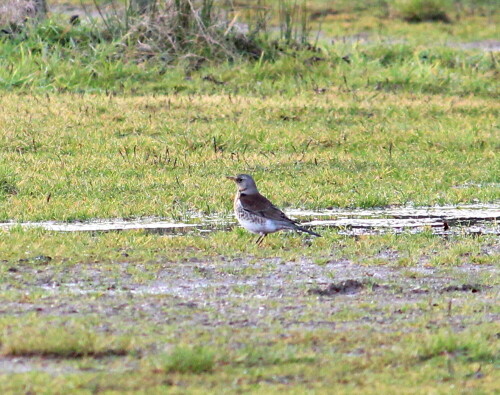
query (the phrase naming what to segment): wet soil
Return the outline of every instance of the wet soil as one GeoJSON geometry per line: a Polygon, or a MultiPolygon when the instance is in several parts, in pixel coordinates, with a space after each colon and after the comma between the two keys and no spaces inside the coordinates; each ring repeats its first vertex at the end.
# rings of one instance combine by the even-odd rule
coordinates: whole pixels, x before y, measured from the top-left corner
{"type": "MultiPolygon", "coordinates": [[[[125,302],[161,320],[174,320],[181,324],[205,323],[214,326],[242,322],[260,325],[257,318],[262,316],[287,321],[285,310],[300,311],[318,297],[334,297],[338,307],[352,299],[396,305],[420,298],[421,294],[433,294],[437,296],[454,292],[461,294],[486,294],[497,291],[496,285],[484,284],[484,279],[499,278],[499,267],[483,265],[466,265],[458,267],[438,268],[420,266],[409,269],[384,266],[364,266],[344,261],[333,261],[321,266],[303,258],[300,262],[287,262],[280,259],[265,259],[251,264],[247,258],[215,263],[200,261],[185,263],[162,262],[154,264],[155,270],[146,265],[134,264],[134,270],[145,273],[144,277],[130,274],[131,264],[122,264],[111,271],[100,268],[100,264],[74,265],[65,268],[49,266],[42,269],[19,266],[17,271],[6,273],[6,279],[0,286],[2,291],[12,290],[12,284],[16,284],[15,290],[25,295],[40,293],[44,295],[43,300],[30,303],[14,301],[2,303],[0,313],[20,314],[32,311],[62,315],[101,310],[110,314],[116,313],[114,309],[125,302]],[[183,318],[160,314],[158,306],[183,306],[194,311],[183,318]],[[208,320],[206,314],[196,314],[196,308],[213,308],[212,313],[220,313],[208,320]],[[275,303],[277,308],[260,310],[261,306],[275,303]],[[86,304],[87,297],[96,303],[86,304]],[[95,294],[101,295],[96,301],[95,294]]],[[[318,307],[318,316],[322,315],[322,308],[318,307]]]]}
{"type": "MultiPolygon", "coordinates": [[[[499,289],[499,267],[483,265],[466,265],[458,267],[439,268],[422,265],[410,268],[387,266],[363,266],[339,259],[320,266],[305,258],[292,262],[278,258],[255,261],[251,258],[229,259],[223,257],[213,262],[195,259],[185,262],[158,261],[141,263],[121,263],[111,270],[99,264],[59,265],[32,266],[26,263],[17,265],[15,271],[6,271],[0,290],[5,295],[9,295],[0,306],[0,315],[20,318],[31,315],[65,318],[98,317],[96,331],[142,337],[150,330],[158,335],[166,331],[170,337],[181,337],[189,333],[217,333],[222,330],[249,331],[256,333],[283,333],[324,329],[341,333],[374,324],[379,331],[393,331],[395,324],[401,330],[438,310],[445,308],[449,310],[449,326],[460,328],[466,318],[468,325],[500,320],[500,314],[488,307],[497,296],[499,289]],[[479,315],[467,317],[454,313],[454,309],[465,305],[478,306],[479,315]]],[[[0,374],[36,370],[62,374],[79,370],[78,366],[62,361],[26,357],[16,358],[0,358],[0,374]]],[[[155,343],[142,353],[156,352],[163,345],[155,343]]]]}
{"type": "Polygon", "coordinates": [[[355,280],[350,279],[338,283],[334,283],[330,284],[327,288],[323,289],[319,288],[313,288],[309,289],[308,293],[312,295],[313,294],[324,296],[330,296],[338,294],[354,294],[359,292],[365,287],[365,283],[355,280]]]}

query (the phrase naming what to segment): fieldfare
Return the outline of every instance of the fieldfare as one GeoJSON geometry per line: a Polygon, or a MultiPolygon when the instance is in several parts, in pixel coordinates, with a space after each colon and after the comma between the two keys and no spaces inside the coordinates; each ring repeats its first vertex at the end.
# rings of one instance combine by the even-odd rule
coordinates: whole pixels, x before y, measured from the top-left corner
{"type": "Polygon", "coordinates": [[[319,234],[300,226],[297,222],[289,218],[280,210],[270,202],[267,198],[260,194],[253,179],[250,175],[240,174],[235,177],[227,177],[235,182],[237,186],[237,190],[234,202],[234,209],[235,215],[238,221],[246,230],[259,235],[256,243],[260,245],[267,234],[276,232],[280,230],[289,229],[304,232],[321,238],[319,234]]]}

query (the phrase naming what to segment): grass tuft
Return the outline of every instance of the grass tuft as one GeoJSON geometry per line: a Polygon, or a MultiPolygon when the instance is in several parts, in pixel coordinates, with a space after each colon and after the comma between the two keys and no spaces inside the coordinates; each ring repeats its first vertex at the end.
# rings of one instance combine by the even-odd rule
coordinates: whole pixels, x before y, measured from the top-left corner
{"type": "MultiPolygon", "coordinates": [[[[119,21],[120,27],[116,36],[121,42],[129,56],[146,60],[152,57],[158,57],[167,62],[184,56],[195,70],[206,60],[228,59],[232,60],[240,56],[254,58],[258,58],[262,51],[252,37],[243,34],[234,29],[226,14],[220,7],[216,7],[213,0],[205,0],[201,2],[196,2],[189,0],[178,0],[173,2],[157,3],[150,12],[143,13],[139,15],[130,15],[129,21],[119,21]]],[[[106,21],[108,29],[111,21],[106,21]]]]}
{"type": "Polygon", "coordinates": [[[193,347],[177,346],[171,353],[161,356],[155,364],[159,370],[169,373],[177,372],[178,373],[190,373],[197,374],[211,372],[213,371],[215,363],[215,352],[203,347],[193,347]]]}
{"type": "Polygon", "coordinates": [[[54,326],[48,322],[31,324],[26,326],[19,325],[8,328],[3,332],[1,354],[5,356],[38,356],[56,358],[102,357],[116,355],[125,355],[130,352],[131,338],[99,335],[92,329],[78,324],[70,323],[66,325],[54,326]]]}
{"type": "Polygon", "coordinates": [[[451,21],[447,13],[449,2],[446,0],[400,0],[395,3],[395,8],[399,16],[407,22],[439,21],[449,23],[451,21]]]}
{"type": "Polygon", "coordinates": [[[499,350],[494,350],[484,337],[480,335],[465,332],[461,333],[454,333],[449,330],[443,329],[436,333],[430,334],[423,338],[418,349],[418,356],[423,361],[437,357],[442,356],[464,357],[469,361],[492,361],[499,356],[499,350]]]}
{"type": "Polygon", "coordinates": [[[263,366],[280,365],[298,363],[310,363],[314,362],[314,358],[306,356],[297,355],[297,350],[290,350],[276,349],[268,347],[264,348],[253,345],[244,348],[239,354],[235,361],[247,367],[263,366]]]}
{"type": "Polygon", "coordinates": [[[0,165],[0,201],[6,198],[10,195],[17,195],[18,191],[16,183],[16,179],[14,175],[11,171],[4,167],[0,165]]]}

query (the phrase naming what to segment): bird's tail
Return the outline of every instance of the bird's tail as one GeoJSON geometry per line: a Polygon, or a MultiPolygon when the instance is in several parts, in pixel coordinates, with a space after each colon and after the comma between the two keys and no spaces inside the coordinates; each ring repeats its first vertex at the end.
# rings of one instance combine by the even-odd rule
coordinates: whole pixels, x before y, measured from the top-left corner
{"type": "Polygon", "coordinates": [[[303,227],[297,225],[295,228],[296,230],[313,235],[317,237],[322,237],[321,235],[313,231],[303,227]]]}

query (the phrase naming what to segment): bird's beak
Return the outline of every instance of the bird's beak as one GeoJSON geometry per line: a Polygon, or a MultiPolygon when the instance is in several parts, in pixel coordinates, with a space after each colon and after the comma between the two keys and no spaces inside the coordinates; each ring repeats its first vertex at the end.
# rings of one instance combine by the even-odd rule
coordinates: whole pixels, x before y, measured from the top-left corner
{"type": "Polygon", "coordinates": [[[226,178],[232,180],[232,181],[236,181],[236,177],[230,176],[226,176],[226,178]]]}

